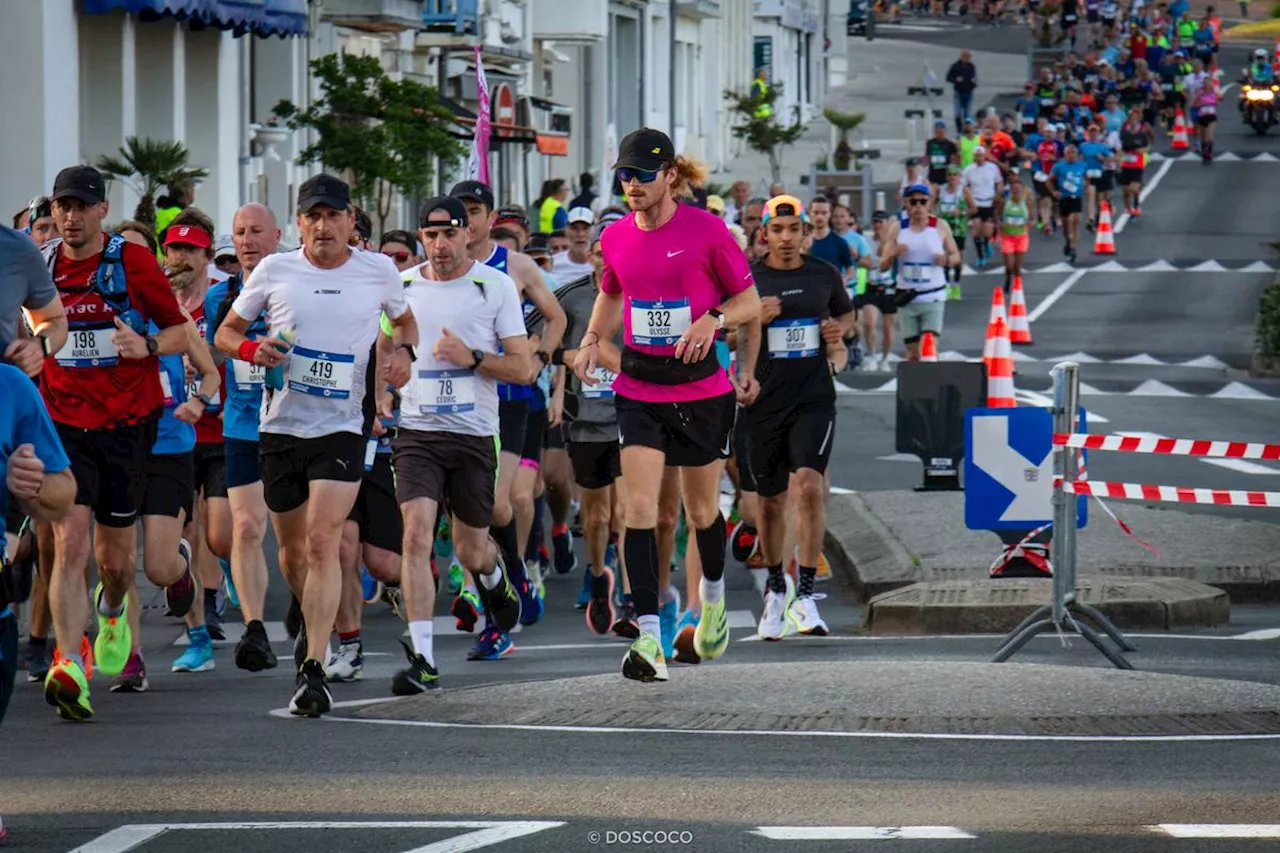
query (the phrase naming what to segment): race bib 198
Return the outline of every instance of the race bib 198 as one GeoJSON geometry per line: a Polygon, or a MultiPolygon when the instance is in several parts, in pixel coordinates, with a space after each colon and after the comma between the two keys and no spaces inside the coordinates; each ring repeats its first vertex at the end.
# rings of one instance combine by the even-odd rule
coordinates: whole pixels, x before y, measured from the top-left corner
{"type": "Polygon", "coordinates": [[[592,376],[597,380],[597,385],[582,384],[582,396],[586,399],[601,399],[614,397],[613,384],[617,374],[601,366],[597,366],[592,376]]]}
{"type": "Polygon", "coordinates": [[[354,374],[354,354],[318,351],[295,345],[291,353],[288,389],[306,394],[337,399],[348,399],[352,389],[354,374]]]}
{"type": "Polygon", "coordinates": [[[65,344],[55,355],[56,362],[61,366],[73,368],[102,367],[116,366],[119,362],[118,351],[112,337],[115,330],[111,327],[72,329],[69,333],[65,344]]]}
{"type": "Polygon", "coordinates": [[[418,372],[419,410],[421,414],[456,414],[475,411],[475,390],[473,369],[454,369],[452,370],[423,370],[418,372]]]}
{"type": "Polygon", "coordinates": [[[770,323],[767,329],[767,345],[770,358],[808,358],[818,356],[821,344],[818,318],[799,318],[797,319],[777,319],[770,323]]]}
{"type": "Polygon", "coordinates": [[[238,359],[232,360],[233,368],[233,378],[237,390],[244,391],[254,391],[261,390],[264,382],[265,367],[238,359]]]}
{"type": "Polygon", "coordinates": [[[688,299],[664,300],[642,300],[632,299],[630,303],[631,335],[633,343],[652,346],[674,346],[680,337],[690,326],[692,322],[690,305],[688,299]]]}

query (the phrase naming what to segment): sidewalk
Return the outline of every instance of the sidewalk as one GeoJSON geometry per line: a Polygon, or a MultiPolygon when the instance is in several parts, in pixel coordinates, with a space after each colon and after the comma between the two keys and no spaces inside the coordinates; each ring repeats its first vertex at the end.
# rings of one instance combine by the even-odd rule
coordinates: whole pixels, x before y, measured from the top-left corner
{"type": "MultiPolygon", "coordinates": [[[[902,175],[905,158],[922,154],[923,140],[931,134],[932,118],[921,123],[916,150],[910,151],[905,110],[926,108],[922,98],[907,96],[907,87],[921,85],[926,66],[931,68],[944,92],[943,98],[933,98],[933,108],[943,109],[943,119],[953,122],[951,88],[944,80],[948,68],[958,57],[958,48],[899,40],[877,39],[869,43],[859,39],[850,42],[848,83],[829,92],[825,106],[841,111],[866,113],[867,119],[852,134],[851,144],[857,149],[866,147],[880,150],[880,158],[873,163],[874,183],[896,185],[902,175]]],[[[1025,55],[975,52],[972,58],[978,70],[979,85],[973,103],[984,107],[998,95],[1020,91],[1026,75],[1025,55]]],[[[832,145],[830,125],[820,114],[810,125],[802,138],[782,152],[782,180],[787,189],[807,197],[799,177],[808,175],[812,164],[825,158],[832,145]]],[[[766,156],[748,149],[733,161],[733,169],[713,176],[714,181],[724,183],[744,177],[751,182],[753,195],[766,195],[771,178],[766,156]]]]}

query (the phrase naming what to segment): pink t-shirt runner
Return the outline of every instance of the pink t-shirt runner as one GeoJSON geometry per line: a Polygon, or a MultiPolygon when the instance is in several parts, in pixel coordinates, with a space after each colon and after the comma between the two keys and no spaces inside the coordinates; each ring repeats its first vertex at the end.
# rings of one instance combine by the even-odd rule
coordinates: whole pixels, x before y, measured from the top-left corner
{"type": "MultiPolygon", "coordinates": [[[[634,211],[602,232],[601,247],[603,259],[602,292],[623,297],[624,340],[629,347],[651,355],[674,356],[676,341],[684,330],[711,309],[755,284],[747,260],[722,220],[701,209],[682,203],[674,216],[657,230],[645,231],[636,226],[634,211]]],[[[723,368],[705,379],[679,385],[663,385],[640,381],[620,373],[613,382],[614,393],[638,401],[660,403],[699,400],[731,392],[734,388],[723,368]]],[[[704,357],[715,360],[714,350],[704,357]]]]}

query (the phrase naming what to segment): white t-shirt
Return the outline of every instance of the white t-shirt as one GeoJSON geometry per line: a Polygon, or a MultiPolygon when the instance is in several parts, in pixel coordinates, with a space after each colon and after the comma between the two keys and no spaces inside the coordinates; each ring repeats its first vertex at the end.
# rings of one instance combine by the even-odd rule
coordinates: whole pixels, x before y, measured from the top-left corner
{"type": "Polygon", "coordinates": [[[989,207],[994,205],[996,184],[1001,181],[1001,173],[998,166],[989,160],[982,164],[972,163],[963,170],[961,182],[970,188],[976,207],[989,207]]]}
{"type": "Polygon", "coordinates": [[[392,260],[378,253],[353,251],[347,262],[332,270],[315,267],[300,250],[267,256],[252,272],[231,308],[241,318],[255,318],[265,311],[270,334],[293,327],[296,343],[283,365],[283,390],[263,392],[260,431],[308,439],[346,432],[362,434],[367,373],[371,351],[379,335],[381,313],[398,320],[408,309],[399,273],[392,260]]]}
{"type": "Polygon", "coordinates": [[[525,337],[526,331],[516,284],[506,273],[475,261],[464,276],[445,282],[426,279],[419,268],[406,275],[405,297],[418,320],[420,339],[412,380],[402,389],[400,428],[431,432],[448,432],[478,436],[496,436],[499,432],[497,381],[481,373],[433,358],[433,350],[446,328],[470,348],[498,354],[502,338],[525,337]]]}
{"type": "Polygon", "coordinates": [[[590,276],[594,274],[594,265],[589,261],[580,263],[573,260],[567,251],[553,255],[551,274],[556,281],[558,286],[574,281],[585,276],[590,276]]]}

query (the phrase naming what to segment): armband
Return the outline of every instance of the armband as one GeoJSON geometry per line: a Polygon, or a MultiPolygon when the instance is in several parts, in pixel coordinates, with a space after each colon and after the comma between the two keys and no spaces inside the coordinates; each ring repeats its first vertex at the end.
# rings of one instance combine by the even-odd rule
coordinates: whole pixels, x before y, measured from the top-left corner
{"type": "Polygon", "coordinates": [[[245,339],[238,347],[238,356],[240,360],[253,363],[256,353],[260,347],[260,342],[245,339]]]}

